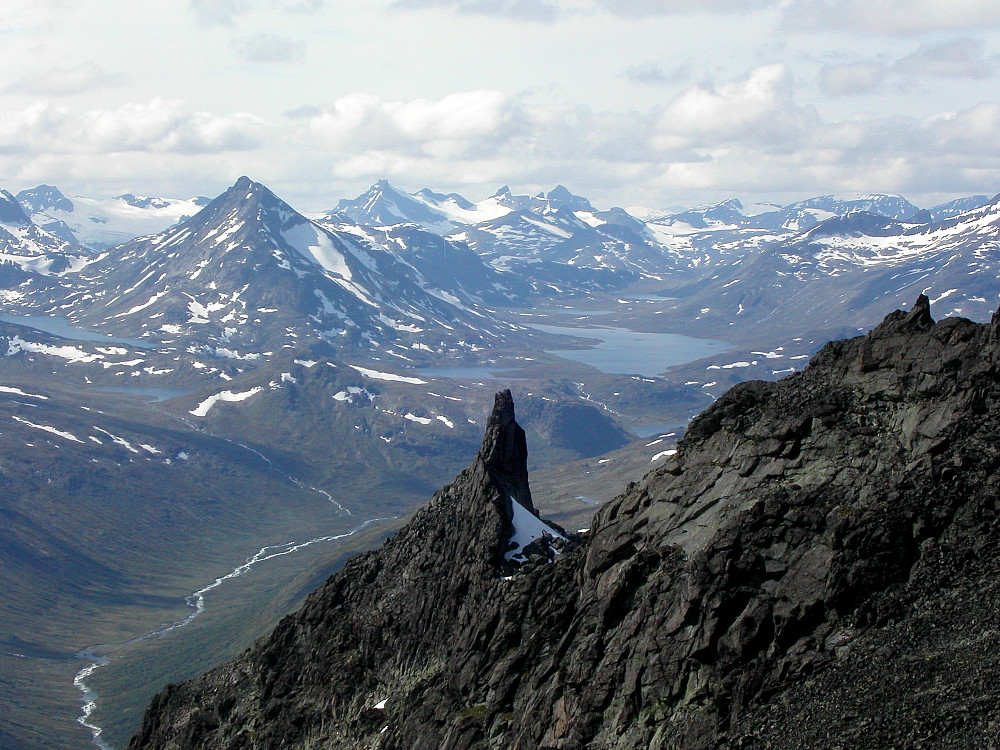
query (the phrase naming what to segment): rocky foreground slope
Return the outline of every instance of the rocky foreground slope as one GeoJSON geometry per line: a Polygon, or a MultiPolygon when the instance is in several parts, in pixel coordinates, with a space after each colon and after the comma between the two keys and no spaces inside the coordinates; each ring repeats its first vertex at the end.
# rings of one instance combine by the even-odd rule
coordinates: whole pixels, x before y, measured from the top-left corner
{"type": "Polygon", "coordinates": [[[510,394],[500,394],[476,461],[380,550],[355,558],[253,649],[193,682],[168,687],[151,704],[130,748],[387,748],[459,750],[475,748],[769,748],[1000,747],[1000,525],[997,514],[1000,449],[1000,310],[988,326],[954,318],[935,323],[923,296],[909,313],[895,312],[867,336],[828,344],[803,372],[776,383],[751,382],[735,387],[692,423],[676,455],[599,511],[589,534],[551,561],[539,553],[516,571],[503,559],[512,531],[512,498],[530,509],[523,434],[514,421],[510,394]]]}

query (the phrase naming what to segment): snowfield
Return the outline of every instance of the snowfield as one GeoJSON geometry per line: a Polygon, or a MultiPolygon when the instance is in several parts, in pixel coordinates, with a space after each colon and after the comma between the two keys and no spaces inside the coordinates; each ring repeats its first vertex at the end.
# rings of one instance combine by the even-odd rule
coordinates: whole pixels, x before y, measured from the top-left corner
{"type": "Polygon", "coordinates": [[[203,401],[194,409],[189,411],[192,415],[202,417],[206,416],[213,406],[220,401],[225,402],[238,402],[243,401],[263,391],[263,387],[258,386],[244,392],[235,392],[226,390],[209,397],[203,401]]]}

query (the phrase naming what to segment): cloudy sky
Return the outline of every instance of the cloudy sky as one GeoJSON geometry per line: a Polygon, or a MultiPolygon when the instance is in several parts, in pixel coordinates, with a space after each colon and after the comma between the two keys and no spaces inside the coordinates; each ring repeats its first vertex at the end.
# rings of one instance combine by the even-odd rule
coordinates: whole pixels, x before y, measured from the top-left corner
{"type": "Polygon", "coordinates": [[[217,195],[243,173],[267,184],[300,209],[327,209],[384,176],[409,192],[428,187],[478,200],[504,184],[530,194],[562,183],[603,207],[692,205],[732,197],[783,202],[829,192],[897,192],[924,206],[961,195],[1000,192],[1000,6],[998,0],[157,0],[0,0],[0,186],[12,191],[48,182],[71,194],[217,195]]]}

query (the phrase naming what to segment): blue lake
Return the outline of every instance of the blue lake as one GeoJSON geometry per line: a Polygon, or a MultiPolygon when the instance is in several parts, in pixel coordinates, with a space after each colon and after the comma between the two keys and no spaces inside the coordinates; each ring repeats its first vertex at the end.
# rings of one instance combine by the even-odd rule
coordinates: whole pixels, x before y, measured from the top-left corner
{"type": "Polygon", "coordinates": [[[195,392],[194,389],[183,388],[157,387],[121,386],[94,386],[90,390],[102,392],[119,393],[133,395],[143,396],[152,401],[161,401],[195,392]]]}
{"type": "Polygon", "coordinates": [[[498,374],[517,369],[506,367],[469,366],[445,366],[435,367],[418,368],[412,372],[418,376],[437,377],[443,377],[453,379],[482,380],[513,380],[517,377],[498,374]]]}
{"type": "Polygon", "coordinates": [[[638,332],[616,327],[575,327],[532,324],[532,328],[548,333],[572,336],[594,340],[594,348],[569,350],[548,350],[553,354],[589,365],[608,374],[634,374],[649,377],[660,375],[665,369],[721,353],[731,349],[731,345],[725,342],[690,337],[678,334],[638,332]]]}
{"type": "Polygon", "coordinates": [[[32,315],[28,316],[6,315],[0,315],[0,321],[32,327],[52,334],[70,339],[85,341],[97,341],[107,343],[118,343],[146,349],[154,348],[152,343],[136,339],[111,336],[72,326],[66,317],[58,316],[44,316],[32,315]]]}
{"type": "Polygon", "coordinates": [[[653,294],[629,294],[620,296],[619,299],[639,301],[672,301],[677,299],[676,297],[672,297],[653,294]]]}

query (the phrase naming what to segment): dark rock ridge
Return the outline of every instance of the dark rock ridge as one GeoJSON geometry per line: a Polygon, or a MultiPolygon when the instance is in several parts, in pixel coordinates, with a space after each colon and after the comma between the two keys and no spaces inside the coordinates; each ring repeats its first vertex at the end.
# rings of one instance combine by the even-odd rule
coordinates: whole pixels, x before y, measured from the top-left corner
{"type": "Polygon", "coordinates": [[[732,389],[692,423],[676,454],[599,511],[587,540],[551,563],[531,562],[502,579],[502,551],[510,533],[508,496],[528,501],[523,447],[508,396],[500,396],[478,459],[381,550],[357,557],[257,646],[194,682],[169,687],[153,701],[130,748],[389,748],[459,750],[475,748],[772,748],[999,747],[1000,643],[996,603],[1000,594],[1000,532],[996,492],[1000,452],[1000,310],[989,325],[954,317],[934,323],[925,296],[907,313],[896,311],[866,336],[827,344],[804,371],[776,383],[748,382],[732,389]]]}

